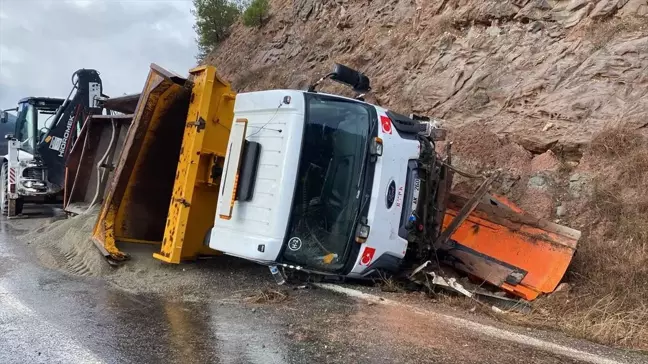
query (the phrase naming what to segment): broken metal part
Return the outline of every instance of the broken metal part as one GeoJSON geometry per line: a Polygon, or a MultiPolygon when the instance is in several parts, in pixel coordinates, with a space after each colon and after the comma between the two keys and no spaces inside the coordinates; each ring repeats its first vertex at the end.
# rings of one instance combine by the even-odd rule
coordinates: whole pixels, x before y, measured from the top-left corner
{"type": "MultiPolygon", "coordinates": [[[[442,261],[472,276],[478,277],[489,283],[526,300],[532,300],[542,293],[551,293],[560,282],[573,256],[581,232],[530,215],[509,203],[492,196],[479,202],[467,218],[451,236],[451,240],[443,248],[442,261]]],[[[448,228],[471,200],[456,195],[451,195],[443,225],[448,228]]]]}
{"type": "Polygon", "coordinates": [[[489,178],[485,180],[472,197],[462,208],[452,221],[449,226],[447,226],[436,240],[434,244],[435,249],[441,249],[446,246],[450,237],[454,234],[459,227],[468,217],[479,203],[480,201],[488,191],[493,182],[499,177],[500,171],[495,171],[489,178]]]}

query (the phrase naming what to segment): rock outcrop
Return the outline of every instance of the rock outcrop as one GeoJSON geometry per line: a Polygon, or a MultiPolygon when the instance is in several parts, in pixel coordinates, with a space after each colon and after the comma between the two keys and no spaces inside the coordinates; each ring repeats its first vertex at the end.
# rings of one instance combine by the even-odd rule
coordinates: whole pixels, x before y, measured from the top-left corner
{"type": "Polygon", "coordinates": [[[582,146],[604,127],[621,123],[640,128],[648,124],[648,0],[485,0],[363,0],[273,0],[270,20],[260,29],[235,24],[230,37],[204,61],[216,65],[239,91],[282,87],[303,88],[338,62],[360,69],[372,79],[373,91],[369,100],[405,113],[413,112],[441,117],[454,127],[479,122],[498,135],[506,135],[535,154],[550,149],[560,157],[579,159],[582,146]]]}

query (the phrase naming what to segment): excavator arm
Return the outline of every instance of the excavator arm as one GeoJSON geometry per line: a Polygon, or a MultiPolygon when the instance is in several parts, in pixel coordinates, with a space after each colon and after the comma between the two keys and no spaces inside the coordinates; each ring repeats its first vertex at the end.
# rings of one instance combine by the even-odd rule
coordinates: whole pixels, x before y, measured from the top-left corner
{"type": "Polygon", "coordinates": [[[68,154],[88,116],[94,114],[101,113],[100,101],[102,96],[102,82],[97,71],[90,69],[80,69],[73,74],[73,88],[70,94],[57,113],[50,124],[40,131],[41,138],[36,147],[37,154],[47,167],[49,182],[63,187],[65,175],[65,163],[68,154]],[[74,96],[70,98],[73,92],[74,96]]]}

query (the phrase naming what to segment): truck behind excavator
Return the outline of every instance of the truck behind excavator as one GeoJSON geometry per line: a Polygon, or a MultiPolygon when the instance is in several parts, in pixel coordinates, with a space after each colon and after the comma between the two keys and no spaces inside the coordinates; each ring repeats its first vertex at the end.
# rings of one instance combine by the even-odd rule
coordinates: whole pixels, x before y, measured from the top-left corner
{"type": "Polygon", "coordinates": [[[497,170],[487,176],[473,196],[463,197],[451,194],[454,168],[451,163],[451,150],[439,151],[436,144],[445,134],[436,121],[412,115],[406,116],[364,101],[363,94],[370,91],[370,81],[364,74],[340,65],[306,90],[271,90],[236,94],[211,66],[202,66],[192,70],[189,80],[153,65],[141,95],[130,99],[131,122],[118,159],[113,167],[92,237],[95,244],[113,265],[127,261],[129,256],[118,247],[123,243],[154,243],[160,247],[153,257],[168,263],[178,263],[205,255],[229,254],[266,265],[327,276],[361,278],[406,271],[430,260],[435,270],[452,268],[528,301],[557,287],[573,256],[581,232],[531,216],[504,199],[487,193],[498,176],[497,170]],[[318,85],[328,78],[350,86],[357,96],[352,98],[318,92],[318,85]]]}
{"type": "Polygon", "coordinates": [[[0,173],[0,209],[4,216],[13,217],[21,214],[24,202],[36,202],[61,201],[63,192],[65,179],[65,163],[72,146],[76,140],[79,132],[90,115],[102,113],[101,101],[105,98],[102,92],[102,82],[97,71],[89,69],[80,69],[72,75],[73,88],[66,99],[42,97],[29,97],[19,100],[17,108],[3,111],[0,120],[5,124],[8,119],[8,111],[16,111],[15,133],[4,136],[8,141],[8,152],[2,158],[2,165],[0,173]]]}

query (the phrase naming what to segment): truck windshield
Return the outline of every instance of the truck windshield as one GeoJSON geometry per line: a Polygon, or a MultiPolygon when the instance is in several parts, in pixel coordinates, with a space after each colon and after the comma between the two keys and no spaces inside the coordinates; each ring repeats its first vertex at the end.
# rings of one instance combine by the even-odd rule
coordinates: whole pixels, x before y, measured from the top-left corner
{"type": "Polygon", "coordinates": [[[23,150],[33,154],[35,146],[41,139],[41,131],[50,126],[58,108],[62,103],[58,101],[35,101],[34,103],[27,101],[19,104],[16,122],[16,128],[15,137],[20,143],[20,148],[23,150]]]}
{"type": "Polygon", "coordinates": [[[19,104],[17,120],[16,121],[16,138],[20,143],[21,147],[20,148],[28,152],[33,154],[34,129],[33,126],[35,121],[35,108],[27,102],[19,104]]]}
{"type": "Polygon", "coordinates": [[[361,207],[363,163],[367,162],[366,155],[370,121],[370,108],[365,104],[323,95],[307,94],[305,129],[293,203],[284,253],[285,260],[311,269],[325,271],[337,271],[343,267],[351,244],[354,240],[356,221],[361,207]]]}

